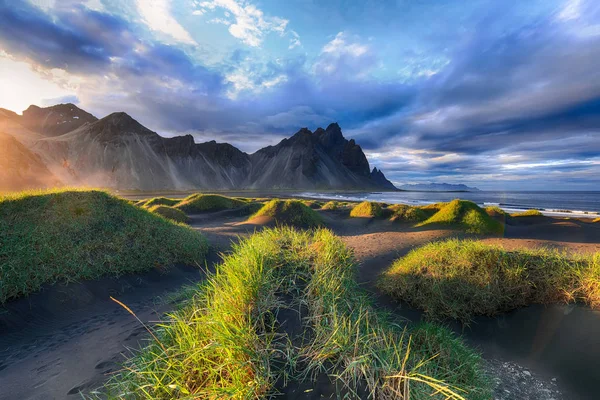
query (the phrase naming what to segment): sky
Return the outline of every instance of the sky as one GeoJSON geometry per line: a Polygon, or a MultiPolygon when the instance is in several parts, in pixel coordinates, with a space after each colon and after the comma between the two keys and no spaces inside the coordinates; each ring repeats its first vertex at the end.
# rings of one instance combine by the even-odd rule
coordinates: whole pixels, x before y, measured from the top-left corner
{"type": "Polygon", "coordinates": [[[42,106],[71,102],[100,118],[118,110],[127,112],[145,126],[164,136],[192,134],[197,142],[214,140],[231,143],[248,152],[276,143],[305,126],[312,130],[338,121],[346,138],[354,138],[363,148],[372,166],[378,167],[396,184],[434,182],[461,183],[489,190],[600,190],[600,2],[593,0],[231,0],[0,0],[0,106],[20,113],[31,104],[42,106]]]}

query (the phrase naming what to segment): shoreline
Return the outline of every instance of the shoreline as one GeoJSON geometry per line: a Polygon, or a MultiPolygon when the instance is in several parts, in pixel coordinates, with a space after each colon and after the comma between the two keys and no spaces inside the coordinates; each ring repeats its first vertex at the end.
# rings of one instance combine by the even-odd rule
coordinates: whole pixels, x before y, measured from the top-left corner
{"type": "MultiPolygon", "coordinates": [[[[371,201],[395,204],[404,204],[414,206],[421,206],[435,203],[438,201],[426,200],[394,199],[387,198],[379,200],[371,196],[381,192],[353,192],[362,196],[354,196],[340,195],[341,191],[334,195],[328,195],[327,193],[315,192],[302,192],[296,194],[296,197],[326,201],[327,200],[357,202],[361,202],[366,200],[371,201]]],[[[570,217],[588,219],[594,219],[600,217],[600,211],[571,210],[563,208],[559,209],[539,207],[531,207],[519,205],[513,205],[494,202],[480,202],[471,200],[481,207],[496,206],[509,213],[516,213],[534,209],[540,211],[543,215],[553,217],[570,217]]],[[[455,192],[418,192],[421,193],[437,194],[444,193],[457,193],[455,192]]],[[[456,198],[470,200],[460,196],[456,196],[456,198]]],[[[465,194],[470,192],[461,192],[465,194]]]]}

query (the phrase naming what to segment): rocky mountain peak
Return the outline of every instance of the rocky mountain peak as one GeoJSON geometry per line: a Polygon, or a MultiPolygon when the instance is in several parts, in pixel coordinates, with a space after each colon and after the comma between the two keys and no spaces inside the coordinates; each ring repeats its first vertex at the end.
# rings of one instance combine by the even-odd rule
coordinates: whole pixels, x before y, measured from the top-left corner
{"type": "Polygon", "coordinates": [[[392,182],[387,179],[381,170],[379,170],[375,167],[374,167],[370,175],[371,175],[371,179],[383,188],[392,190],[396,190],[397,189],[392,183],[392,182]]]}
{"type": "Polygon", "coordinates": [[[33,105],[29,106],[23,113],[19,120],[21,124],[31,130],[47,136],[58,136],[74,130],[87,123],[92,123],[98,120],[95,116],[79,108],[75,105],[71,103],[65,103],[43,108],[33,105]]]}
{"type": "Polygon", "coordinates": [[[142,134],[149,133],[153,133],[125,112],[115,112],[103,118],[94,125],[104,131],[110,131],[116,133],[137,133],[142,134]]]}

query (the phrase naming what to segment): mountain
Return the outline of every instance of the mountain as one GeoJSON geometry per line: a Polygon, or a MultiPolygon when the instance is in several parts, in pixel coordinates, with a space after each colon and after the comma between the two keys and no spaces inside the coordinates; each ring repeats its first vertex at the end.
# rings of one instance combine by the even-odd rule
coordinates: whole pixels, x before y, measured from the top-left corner
{"type": "Polygon", "coordinates": [[[191,135],[165,138],[145,127],[125,113],[118,112],[99,119],[69,103],[46,108],[31,106],[20,116],[0,109],[0,127],[19,141],[43,161],[51,173],[67,184],[143,190],[228,189],[250,188],[257,189],[357,189],[396,190],[376,167],[371,171],[365,155],[355,142],[344,138],[338,124],[331,124],[325,129],[318,128],[314,133],[304,128],[290,138],[251,154],[244,153],[230,144],[212,141],[197,144],[191,135]]]}
{"type": "Polygon", "coordinates": [[[45,136],[58,136],[72,131],[87,123],[97,122],[97,118],[72,104],[60,104],[46,108],[42,108],[32,105],[24,111],[20,120],[22,125],[26,128],[39,133],[45,136]]]}
{"type": "Polygon", "coordinates": [[[409,184],[400,186],[400,190],[415,191],[429,191],[452,192],[470,192],[479,191],[479,189],[474,187],[470,187],[463,184],[432,183],[426,184],[409,184]]]}
{"type": "Polygon", "coordinates": [[[12,136],[4,133],[0,133],[0,147],[2,155],[0,158],[0,191],[11,191],[27,189],[53,187],[61,185],[61,182],[49,171],[40,157],[29,150],[12,136]]]}
{"type": "Polygon", "coordinates": [[[352,140],[345,139],[338,124],[334,123],[329,125],[326,129],[318,128],[314,133],[304,127],[289,139],[285,139],[275,146],[269,146],[258,151],[250,156],[252,167],[246,186],[253,188],[260,188],[347,189],[357,188],[366,189],[395,189],[387,179],[383,182],[379,171],[371,173],[368,162],[361,148],[352,140]]]}

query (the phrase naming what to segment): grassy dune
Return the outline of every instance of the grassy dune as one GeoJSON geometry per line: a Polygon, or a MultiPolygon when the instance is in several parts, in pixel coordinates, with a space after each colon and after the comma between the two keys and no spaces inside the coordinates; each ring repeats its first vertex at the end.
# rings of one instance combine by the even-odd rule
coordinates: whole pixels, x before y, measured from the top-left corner
{"type": "Polygon", "coordinates": [[[429,216],[427,212],[420,208],[402,204],[396,204],[398,205],[393,205],[387,208],[392,212],[390,219],[392,221],[415,222],[421,222],[429,218],[429,216]]]}
{"type": "Polygon", "coordinates": [[[380,203],[365,201],[353,207],[350,213],[350,217],[370,218],[383,216],[383,209],[380,203]]]}
{"type": "Polygon", "coordinates": [[[543,215],[540,211],[535,209],[530,209],[532,210],[528,210],[521,212],[510,214],[511,217],[520,217],[543,216],[543,215]]]}
{"type": "Polygon", "coordinates": [[[181,201],[174,206],[188,214],[219,211],[230,209],[240,208],[247,204],[248,202],[220,195],[210,194],[192,194],[181,201]]]}
{"type": "Polygon", "coordinates": [[[156,197],[154,198],[142,200],[136,203],[136,205],[141,207],[148,208],[158,205],[171,206],[171,207],[177,204],[182,200],[180,199],[174,199],[163,197],[156,197]]]}
{"type": "Polygon", "coordinates": [[[117,275],[168,266],[174,263],[194,264],[203,262],[207,251],[207,244],[202,235],[185,226],[173,223],[102,191],[65,190],[28,192],[0,197],[0,302],[36,291],[44,284],[59,281],[71,281],[97,278],[104,275],[117,275]]]}
{"type": "Polygon", "coordinates": [[[319,201],[315,200],[302,200],[301,202],[307,206],[312,209],[320,209],[323,205],[323,203],[319,201]]]}
{"type": "Polygon", "coordinates": [[[484,208],[485,211],[489,216],[494,217],[503,217],[505,218],[509,216],[509,213],[508,213],[497,206],[489,206],[484,208]]]}
{"type": "Polygon", "coordinates": [[[343,207],[344,207],[342,203],[335,201],[328,201],[320,208],[323,210],[337,210],[343,207]]]}
{"type": "Polygon", "coordinates": [[[432,216],[439,211],[449,203],[446,202],[437,202],[439,203],[435,203],[422,206],[418,206],[420,207],[418,208],[426,212],[430,217],[432,216]]]}
{"type": "Polygon", "coordinates": [[[298,227],[309,228],[318,227],[323,225],[322,219],[318,213],[300,201],[294,200],[279,200],[275,199],[268,202],[261,207],[256,213],[251,216],[249,221],[259,217],[271,217],[278,225],[290,225],[298,227]]]}
{"type": "Polygon", "coordinates": [[[418,308],[422,309],[433,319],[452,318],[468,322],[474,315],[492,315],[534,303],[581,302],[595,308],[600,308],[600,252],[592,256],[570,255],[549,249],[508,251],[501,247],[483,244],[475,241],[453,240],[429,244],[414,250],[394,263],[381,277],[379,287],[385,292],[418,308]]]}
{"type": "Polygon", "coordinates": [[[435,224],[450,225],[459,227],[470,233],[484,234],[495,233],[503,233],[503,228],[502,224],[492,218],[483,210],[474,203],[469,201],[461,200],[456,199],[442,206],[433,216],[418,225],[423,226],[435,224]]]}
{"type": "Polygon", "coordinates": [[[180,311],[172,315],[157,334],[157,340],[133,358],[124,370],[110,381],[99,396],[105,398],[133,399],[216,398],[251,399],[269,398],[276,394],[276,384],[283,377],[289,380],[311,379],[314,375],[324,373],[347,390],[347,398],[359,398],[359,386],[363,391],[362,398],[381,399],[399,399],[405,394],[412,399],[490,399],[487,380],[480,371],[481,359],[445,328],[429,324],[402,327],[372,306],[371,300],[355,281],[356,265],[351,252],[329,231],[299,232],[289,228],[278,228],[258,233],[234,246],[233,253],[226,256],[216,272],[200,285],[180,311]],[[290,336],[285,325],[280,325],[277,314],[288,308],[295,310],[303,309],[303,331],[311,333],[302,341],[290,336]]]}
{"type": "Polygon", "coordinates": [[[185,213],[179,209],[172,207],[164,205],[154,205],[148,208],[149,212],[160,215],[170,220],[181,223],[186,223],[189,219],[185,213]]]}

